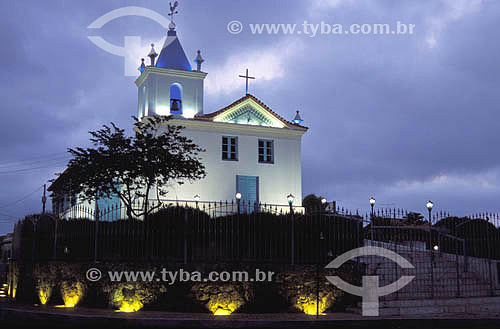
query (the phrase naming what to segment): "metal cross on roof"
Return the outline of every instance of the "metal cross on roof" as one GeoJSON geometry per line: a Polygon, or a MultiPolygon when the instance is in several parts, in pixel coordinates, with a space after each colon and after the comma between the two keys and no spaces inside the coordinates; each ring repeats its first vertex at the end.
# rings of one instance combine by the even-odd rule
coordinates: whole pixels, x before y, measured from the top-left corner
{"type": "Polygon", "coordinates": [[[178,12],[176,9],[178,6],[178,1],[175,1],[173,5],[171,4],[173,3],[169,2],[170,10],[170,14],[169,12],[168,16],[171,16],[171,21],[173,24],[174,15],[179,13],[178,12]]]}
{"type": "Polygon", "coordinates": [[[249,90],[248,85],[248,80],[251,79],[255,79],[255,77],[250,77],[248,73],[248,69],[246,69],[246,75],[242,76],[244,75],[239,75],[239,77],[247,79],[246,80],[246,94],[250,93],[247,91],[249,90]]]}

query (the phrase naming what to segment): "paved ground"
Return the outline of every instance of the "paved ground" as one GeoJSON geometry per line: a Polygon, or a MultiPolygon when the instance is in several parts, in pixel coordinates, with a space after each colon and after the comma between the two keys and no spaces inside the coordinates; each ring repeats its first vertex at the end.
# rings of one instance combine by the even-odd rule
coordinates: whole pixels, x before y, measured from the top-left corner
{"type": "Polygon", "coordinates": [[[45,307],[26,306],[3,303],[0,307],[0,328],[33,327],[39,327],[49,326],[53,328],[115,328],[204,328],[337,328],[382,328],[386,329],[399,328],[500,328],[500,315],[458,314],[427,317],[382,317],[370,318],[348,313],[338,313],[325,315],[318,318],[298,313],[260,314],[233,314],[228,317],[216,317],[208,313],[175,313],[142,311],[135,313],[118,313],[111,310],[82,308],[72,309],[57,308],[49,306],[45,307]]]}

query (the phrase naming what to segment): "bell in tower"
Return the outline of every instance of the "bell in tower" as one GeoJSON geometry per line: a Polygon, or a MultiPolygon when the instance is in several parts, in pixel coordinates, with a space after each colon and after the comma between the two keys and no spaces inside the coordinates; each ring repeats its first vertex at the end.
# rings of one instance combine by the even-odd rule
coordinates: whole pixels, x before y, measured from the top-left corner
{"type": "Polygon", "coordinates": [[[195,60],[198,70],[193,70],[177,36],[176,26],[173,22],[173,16],[177,13],[178,1],[171,5],[171,21],[163,47],[157,53],[153,44],[149,53],[150,65],[142,64],[140,68],[141,74],[136,81],[139,92],[138,107],[138,117],[159,115],[163,116],[174,115],[180,115],[186,118],[193,118],[197,115],[203,114],[204,79],[208,73],[201,72],[201,64],[204,60],[199,52],[195,60]]]}
{"type": "Polygon", "coordinates": [[[182,114],[181,107],[181,100],[177,99],[171,99],[171,103],[170,112],[172,114],[182,114]]]}

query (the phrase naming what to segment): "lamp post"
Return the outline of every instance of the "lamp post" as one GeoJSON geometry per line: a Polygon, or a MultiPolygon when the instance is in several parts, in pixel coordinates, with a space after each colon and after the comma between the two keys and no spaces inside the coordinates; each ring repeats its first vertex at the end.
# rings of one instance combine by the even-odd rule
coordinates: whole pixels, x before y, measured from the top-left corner
{"type": "Polygon", "coordinates": [[[325,212],[326,205],[327,203],[327,199],[323,197],[320,199],[321,205],[321,213],[325,212]]]}
{"type": "Polygon", "coordinates": [[[371,208],[371,217],[375,216],[374,215],[374,206],[376,202],[376,199],[374,197],[370,197],[369,201],[371,208]]]}
{"type": "Polygon", "coordinates": [[[376,202],[376,200],[373,196],[371,197],[370,197],[369,201],[371,208],[370,225],[370,232],[372,243],[373,243],[374,238],[373,227],[374,221],[373,223],[374,215],[374,206],[376,202]]]}
{"type": "Polygon", "coordinates": [[[434,205],[432,201],[429,200],[426,204],[426,208],[428,209],[429,217],[429,248],[431,256],[431,297],[434,298],[434,282],[433,278],[434,278],[433,272],[434,258],[434,254],[432,250],[432,209],[434,205]]]}
{"type": "Polygon", "coordinates": [[[196,208],[198,208],[198,203],[200,199],[200,196],[197,194],[193,197],[196,203],[196,208]]]}
{"type": "Polygon", "coordinates": [[[287,196],[287,200],[290,208],[290,213],[293,214],[293,207],[294,197],[291,193],[287,196]]]}
{"type": "Polygon", "coordinates": [[[239,215],[240,213],[240,203],[242,196],[243,195],[239,192],[238,191],[235,195],[235,196],[237,203],[237,209],[239,215]]]}
{"type": "Polygon", "coordinates": [[[432,209],[434,205],[432,201],[429,200],[426,204],[426,208],[428,209],[429,216],[428,221],[429,219],[429,248],[431,251],[432,254],[433,245],[432,242],[432,229],[431,231],[432,225],[432,209]]]}
{"type": "Polygon", "coordinates": [[[290,209],[291,223],[291,235],[290,239],[291,243],[291,265],[294,265],[294,218],[293,205],[294,197],[291,193],[287,196],[287,200],[289,204],[290,209]]]}
{"type": "Polygon", "coordinates": [[[426,204],[427,210],[428,208],[429,216],[429,224],[432,225],[432,221],[431,216],[432,209],[434,205],[432,201],[429,200],[426,204]]]}

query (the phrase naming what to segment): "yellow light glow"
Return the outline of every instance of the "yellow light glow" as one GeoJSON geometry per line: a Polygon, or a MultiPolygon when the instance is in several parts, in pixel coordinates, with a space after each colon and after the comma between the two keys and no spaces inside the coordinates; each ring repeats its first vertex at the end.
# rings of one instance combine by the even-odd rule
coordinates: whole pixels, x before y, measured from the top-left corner
{"type": "Polygon", "coordinates": [[[143,308],[144,304],[140,301],[137,299],[133,299],[135,300],[125,300],[121,302],[120,308],[115,312],[124,312],[128,313],[132,312],[136,312],[143,308]]]}
{"type": "Polygon", "coordinates": [[[66,296],[68,297],[63,298],[65,307],[71,308],[76,306],[78,303],[80,299],[80,296],[70,296],[72,297],[66,296]]]}
{"type": "Polygon", "coordinates": [[[84,287],[82,283],[78,282],[71,283],[63,282],[61,286],[61,294],[64,302],[64,306],[56,306],[59,307],[64,307],[71,308],[76,306],[80,301],[84,294],[84,287]]]}
{"type": "Polygon", "coordinates": [[[119,308],[115,312],[136,312],[142,309],[145,303],[148,303],[146,295],[148,295],[144,287],[136,284],[127,283],[117,285],[112,293],[111,298],[111,303],[115,308],[119,308]]]}
{"type": "Polygon", "coordinates": [[[229,310],[227,310],[219,308],[219,309],[216,310],[214,314],[216,316],[229,316],[232,312],[229,310]]]}
{"type": "Polygon", "coordinates": [[[224,303],[219,302],[215,303],[209,303],[208,307],[211,312],[216,316],[227,316],[233,313],[238,307],[235,303],[224,303]]]}
{"type": "Polygon", "coordinates": [[[325,297],[320,298],[319,305],[318,309],[317,305],[315,297],[314,299],[306,297],[300,297],[297,302],[297,308],[305,313],[305,314],[310,315],[317,315],[318,310],[319,309],[319,315],[325,315],[324,311],[326,310],[328,301],[328,296],[323,296],[325,297]]]}
{"type": "Polygon", "coordinates": [[[52,290],[52,288],[47,286],[43,286],[45,287],[40,287],[39,292],[38,290],[39,299],[42,305],[46,305],[46,304],[50,298],[52,290]]]}
{"type": "Polygon", "coordinates": [[[227,283],[223,284],[211,283],[205,284],[197,284],[193,285],[191,290],[193,293],[195,298],[209,310],[214,316],[228,316],[235,312],[251,299],[253,298],[252,286],[245,284],[240,285],[235,283],[227,283]]]}

